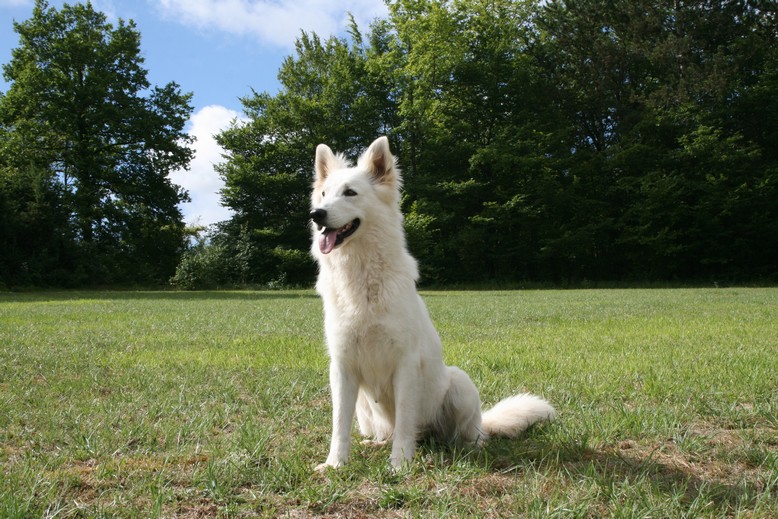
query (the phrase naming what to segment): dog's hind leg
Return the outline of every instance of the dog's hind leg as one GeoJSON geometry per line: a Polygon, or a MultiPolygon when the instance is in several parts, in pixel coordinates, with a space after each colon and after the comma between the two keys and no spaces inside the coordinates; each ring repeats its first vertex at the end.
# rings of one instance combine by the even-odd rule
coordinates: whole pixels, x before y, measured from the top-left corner
{"type": "Polygon", "coordinates": [[[446,440],[461,443],[471,444],[476,443],[480,444],[485,438],[481,425],[480,395],[477,389],[467,374],[457,367],[447,365],[446,369],[449,375],[449,386],[440,409],[436,427],[440,435],[446,440]]]}
{"type": "Polygon", "coordinates": [[[364,391],[360,390],[357,401],[356,412],[360,432],[366,439],[361,443],[370,444],[383,445],[392,435],[392,426],[378,405],[373,403],[368,395],[364,391]]]}
{"type": "Polygon", "coordinates": [[[368,399],[363,391],[359,391],[356,407],[356,416],[360,432],[364,437],[371,438],[376,438],[375,430],[373,422],[373,412],[368,399]]]}

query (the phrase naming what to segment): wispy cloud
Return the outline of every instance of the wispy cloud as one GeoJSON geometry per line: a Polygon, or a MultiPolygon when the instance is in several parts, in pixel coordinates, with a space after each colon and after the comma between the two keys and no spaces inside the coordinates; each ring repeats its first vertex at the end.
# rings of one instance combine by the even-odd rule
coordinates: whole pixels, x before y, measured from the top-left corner
{"type": "Polygon", "coordinates": [[[341,32],[346,26],[349,11],[361,26],[365,26],[376,17],[385,16],[387,11],[386,7],[382,0],[182,0],[154,0],[163,16],[183,23],[201,28],[254,37],[263,43],[290,49],[303,30],[325,36],[341,32]]]}
{"type": "Polygon", "coordinates": [[[105,14],[109,21],[115,21],[119,19],[118,11],[114,3],[114,0],[91,0],[94,9],[105,14]]]}
{"type": "MultiPolygon", "coordinates": [[[[91,2],[96,11],[103,12],[109,20],[118,20],[117,11],[114,5],[114,0],[91,0],[91,2]]],[[[34,0],[0,0],[0,8],[13,8],[28,7],[32,8],[34,4],[34,0]]],[[[62,2],[56,1],[51,1],[49,4],[50,7],[54,7],[60,11],[62,2]]],[[[75,4],[77,2],[69,1],[71,5],[75,4]]]]}
{"type": "Polygon", "coordinates": [[[232,121],[240,118],[238,113],[222,106],[212,105],[203,108],[193,114],[190,120],[188,133],[197,139],[194,145],[195,155],[188,171],[177,171],[170,174],[170,180],[188,190],[192,202],[181,205],[185,221],[190,224],[207,225],[229,219],[231,215],[230,210],[220,205],[219,191],[224,185],[223,181],[214,170],[214,165],[223,162],[223,149],[215,142],[214,135],[227,128],[232,121]]]}
{"type": "Polygon", "coordinates": [[[33,0],[0,0],[0,8],[5,7],[17,7],[29,5],[33,5],[33,0]]]}

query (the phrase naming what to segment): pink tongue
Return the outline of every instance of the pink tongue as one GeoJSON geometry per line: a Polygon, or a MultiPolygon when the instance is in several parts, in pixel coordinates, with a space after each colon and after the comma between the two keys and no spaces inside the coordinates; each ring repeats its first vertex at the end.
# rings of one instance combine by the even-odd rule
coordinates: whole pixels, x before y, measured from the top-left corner
{"type": "Polygon", "coordinates": [[[337,230],[325,230],[322,234],[319,241],[320,251],[324,254],[328,254],[334,249],[337,237],[337,230]]]}

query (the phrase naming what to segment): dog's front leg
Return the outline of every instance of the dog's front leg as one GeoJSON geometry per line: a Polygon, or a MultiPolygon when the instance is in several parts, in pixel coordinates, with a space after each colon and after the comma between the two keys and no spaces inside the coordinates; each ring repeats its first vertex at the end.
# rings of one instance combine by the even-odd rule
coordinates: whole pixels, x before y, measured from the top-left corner
{"type": "Polygon", "coordinates": [[[423,397],[419,383],[419,372],[413,365],[404,365],[399,367],[394,378],[394,383],[396,418],[390,463],[396,469],[401,467],[403,463],[411,460],[415,453],[419,423],[419,399],[423,397]]]}
{"type": "Polygon", "coordinates": [[[354,373],[346,367],[340,359],[332,358],[330,365],[330,382],[333,406],[332,414],[333,420],[330,450],[326,462],[316,467],[316,471],[322,471],[329,467],[340,467],[347,461],[350,448],[351,432],[358,391],[358,384],[354,373]]]}

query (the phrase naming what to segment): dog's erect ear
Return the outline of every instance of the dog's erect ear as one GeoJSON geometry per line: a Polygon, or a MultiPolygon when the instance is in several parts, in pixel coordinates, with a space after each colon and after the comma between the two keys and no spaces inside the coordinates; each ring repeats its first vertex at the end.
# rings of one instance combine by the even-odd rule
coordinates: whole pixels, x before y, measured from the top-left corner
{"type": "Polygon", "coordinates": [[[366,167],[373,177],[379,182],[383,183],[395,180],[395,161],[390,151],[388,137],[382,136],[374,141],[360,158],[359,165],[366,167]]]}
{"type": "Polygon", "coordinates": [[[316,149],[315,160],[315,172],[317,180],[322,181],[327,178],[327,177],[332,170],[339,167],[340,163],[335,155],[327,145],[323,144],[319,144],[316,149]]]}

